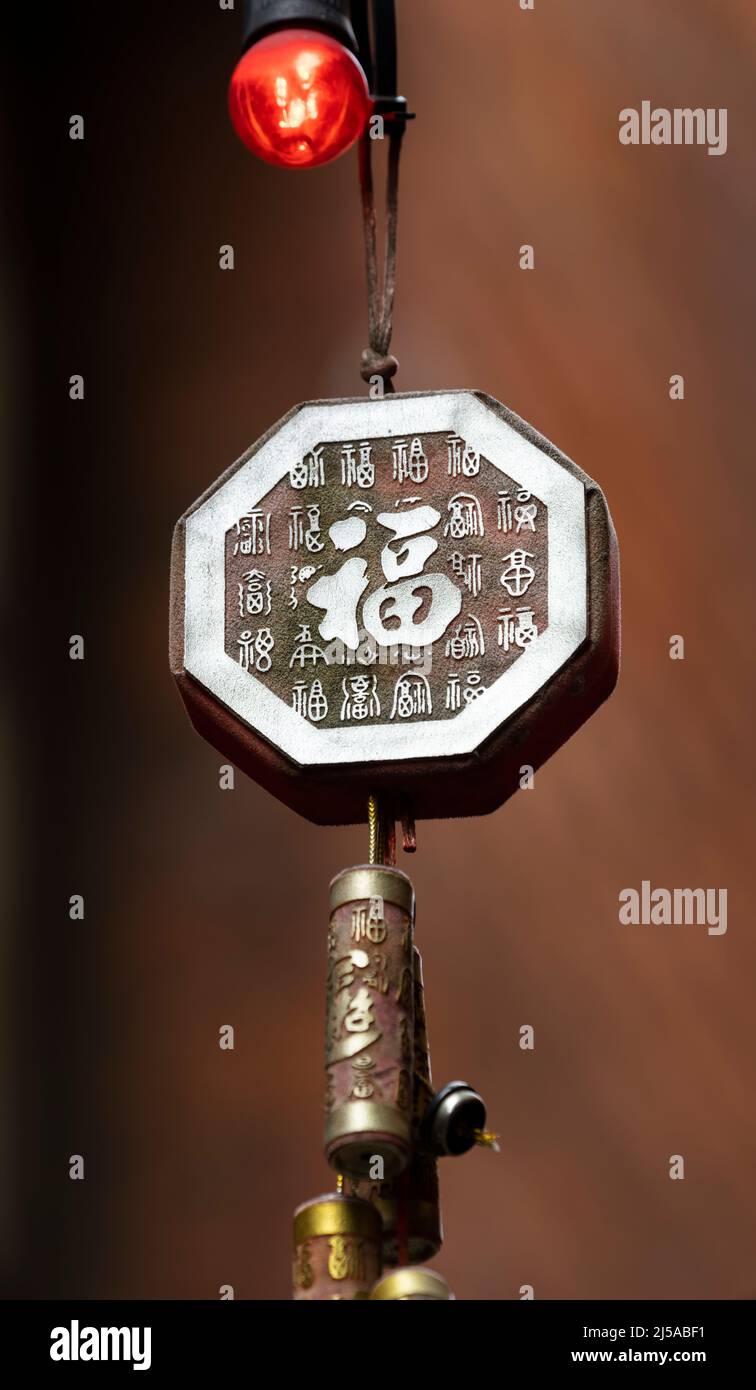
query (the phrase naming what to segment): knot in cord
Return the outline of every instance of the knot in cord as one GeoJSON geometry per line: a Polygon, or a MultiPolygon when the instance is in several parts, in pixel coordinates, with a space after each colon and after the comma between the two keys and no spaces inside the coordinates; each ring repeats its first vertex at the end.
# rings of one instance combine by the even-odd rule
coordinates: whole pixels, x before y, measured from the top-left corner
{"type": "Polygon", "coordinates": [[[397,372],[399,364],[395,356],[388,352],[382,353],[370,347],[363,350],[361,357],[360,373],[364,382],[369,385],[375,376],[382,378],[385,389],[394,389],[388,385],[397,372]]]}

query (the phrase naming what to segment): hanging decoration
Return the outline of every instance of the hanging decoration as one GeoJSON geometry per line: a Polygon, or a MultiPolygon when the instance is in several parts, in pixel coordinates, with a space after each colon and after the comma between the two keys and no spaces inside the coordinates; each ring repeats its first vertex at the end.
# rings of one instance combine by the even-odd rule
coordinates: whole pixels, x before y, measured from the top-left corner
{"type": "Polygon", "coordinates": [[[425,1265],[442,1247],[438,1161],[480,1145],[496,1149],[481,1096],[464,1081],[433,1088],[412,884],[396,866],[397,824],[405,853],[415,851],[417,819],[485,815],[510,798],[610,695],[619,673],[618,547],[601,488],[560,451],[498,401],[478,391],[395,392],[398,360],[391,354],[401,146],[410,112],[397,92],[394,0],[250,0],[245,7],[245,51],[230,83],[231,120],[246,145],[268,162],[306,168],[334,158],[357,140],[368,290],[368,343],[359,366],[368,396],[305,402],[273,426],[178,520],[172,553],[171,666],[192,724],[228,759],[291,808],[322,826],[368,822],[368,863],[344,870],[332,880],[327,940],[324,1157],[337,1174],[336,1191],[307,1202],[294,1213],[294,1298],[449,1299],[442,1277],[425,1265]],[[379,256],[372,153],[387,144],[385,252],[379,256]]]}

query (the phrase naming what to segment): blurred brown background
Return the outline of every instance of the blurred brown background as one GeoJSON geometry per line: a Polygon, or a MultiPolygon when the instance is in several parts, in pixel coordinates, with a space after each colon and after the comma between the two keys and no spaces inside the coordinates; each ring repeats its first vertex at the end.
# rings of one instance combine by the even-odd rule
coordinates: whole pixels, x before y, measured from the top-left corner
{"type": "MultiPolygon", "coordinates": [[[[754,463],[753,458],[756,12],[749,0],[542,0],[527,14],[513,0],[400,0],[402,86],[419,116],[405,144],[395,340],[402,390],[469,385],[502,398],[603,485],[618,529],[623,564],[624,664],[617,694],[516,800],[485,821],[422,823],[411,872],[417,888],[435,1081],[466,1077],[484,1092],[503,1151],[445,1163],[442,1175],[447,1244],[437,1262],[461,1299],[512,1299],[529,1283],[539,1298],[753,1298],[756,1129],[752,900],[754,463]],[[618,110],[641,103],[728,108],[729,151],[717,159],[701,148],[625,148],[618,144],[618,110]],[[645,878],[662,887],[727,887],[730,929],[620,927],[617,894],[645,878]],[[669,1155],[685,1156],[685,1182],[668,1180],[669,1155]],[[671,374],[685,374],[685,402],[668,399],[671,374]],[[669,635],[685,636],[686,660],[669,661],[669,635]],[[521,244],[535,245],[536,271],[518,269],[521,244]],[[519,1027],[535,1026],[535,1052],[518,1049],[519,1027]]],[[[11,872],[3,944],[8,1096],[4,1179],[7,1292],[23,1296],[216,1298],[223,1282],[247,1299],[287,1298],[291,1209],[330,1184],[321,1153],[321,1052],[327,881],[365,853],[364,831],[315,829],[239,778],[233,793],[218,790],[219,757],[192,733],[169,678],[166,649],[168,561],[173,519],[272,422],[300,399],[361,392],[357,363],[366,333],[355,155],[308,175],[258,165],[231,134],[224,93],[238,51],[239,17],[209,2],[173,4],[114,6],[83,2],[29,13],[5,56],[3,374],[9,411],[4,545],[10,600],[5,701],[12,724],[5,840],[11,872]],[[86,661],[68,661],[68,634],[86,635],[86,661]],[[68,141],[69,114],[85,114],[85,144],[68,141]],[[68,401],[68,377],[86,375],[85,403],[68,401]],[[85,922],[68,921],[69,894],[86,896],[85,922]],[[69,1154],[85,1155],[86,1181],[68,1180],[69,1154]],[[218,1027],[235,1025],[236,1051],[218,1050],[218,1027]],[[219,245],[236,247],[235,272],[218,270],[219,245]]]]}

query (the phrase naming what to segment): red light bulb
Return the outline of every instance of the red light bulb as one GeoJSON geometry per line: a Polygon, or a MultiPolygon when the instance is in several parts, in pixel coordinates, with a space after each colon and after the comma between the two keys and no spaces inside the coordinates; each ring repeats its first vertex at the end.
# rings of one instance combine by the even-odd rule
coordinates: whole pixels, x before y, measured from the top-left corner
{"type": "Polygon", "coordinates": [[[363,131],[372,107],[366,79],[360,64],[342,44],[325,33],[300,29],[286,29],[268,35],[246,50],[232,76],[229,91],[229,112],[236,132],[247,147],[266,162],[289,168],[313,167],[331,161],[350,147],[363,131]]]}

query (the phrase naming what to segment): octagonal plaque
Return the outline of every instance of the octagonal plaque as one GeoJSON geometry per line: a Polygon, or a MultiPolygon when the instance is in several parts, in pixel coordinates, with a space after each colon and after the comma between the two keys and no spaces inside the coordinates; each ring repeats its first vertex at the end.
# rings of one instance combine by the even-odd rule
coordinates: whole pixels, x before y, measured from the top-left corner
{"type": "Polygon", "coordinates": [[[304,403],[297,407],[255,445],[181,518],[175,530],[172,569],[171,666],[193,723],[226,757],[288,804],[319,824],[363,821],[369,792],[381,791],[395,811],[426,817],[478,814],[497,808],[520,784],[523,768],[539,766],[607,697],[617,680],[619,637],[618,570],[614,533],[601,490],[566,457],[496,401],[478,392],[454,391],[304,403]]]}

